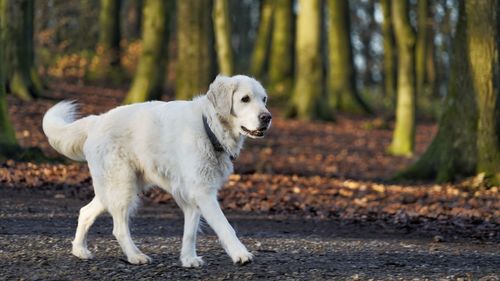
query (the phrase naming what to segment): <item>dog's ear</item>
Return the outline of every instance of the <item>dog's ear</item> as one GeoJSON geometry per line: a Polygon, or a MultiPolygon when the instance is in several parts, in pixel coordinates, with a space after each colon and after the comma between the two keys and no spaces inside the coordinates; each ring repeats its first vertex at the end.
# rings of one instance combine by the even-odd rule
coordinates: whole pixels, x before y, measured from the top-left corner
{"type": "Polygon", "coordinates": [[[233,95],[237,88],[237,83],[236,79],[226,76],[218,75],[214,81],[210,84],[209,89],[207,93],[207,98],[213,105],[217,111],[219,113],[224,116],[230,115],[232,110],[232,103],[233,95]]]}

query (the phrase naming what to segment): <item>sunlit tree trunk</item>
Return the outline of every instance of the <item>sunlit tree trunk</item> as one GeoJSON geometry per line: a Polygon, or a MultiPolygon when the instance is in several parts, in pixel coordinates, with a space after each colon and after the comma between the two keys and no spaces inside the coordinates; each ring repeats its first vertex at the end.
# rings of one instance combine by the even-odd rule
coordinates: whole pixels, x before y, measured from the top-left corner
{"type": "Polygon", "coordinates": [[[408,156],[412,154],[414,150],[415,138],[415,113],[416,109],[415,92],[415,56],[414,52],[415,46],[415,35],[409,21],[408,10],[408,0],[392,1],[392,15],[394,22],[394,27],[398,52],[398,72],[397,93],[396,122],[392,142],[388,150],[391,154],[408,156]]]}
{"type": "MultiPolygon", "coordinates": [[[[0,160],[13,153],[13,152],[17,151],[18,147],[15,135],[15,132],[9,119],[8,111],[7,109],[5,77],[5,64],[1,63],[0,66],[0,160]]],[[[5,61],[4,47],[7,23],[7,19],[2,12],[0,15],[0,61],[5,61]]],[[[0,4],[2,9],[4,8],[5,0],[2,0],[0,4]]]]}
{"type": "Polygon", "coordinates": [[[351,31],[350,27],[349,6],[348,0],[328,0],[328,17],[329,26],[328,30],[329,60],[329,75],[328,80],[329,102],[330,107],[341,111],[362,113],[363,112],[371,112],[370,108],[363,102],[356,88],[355,81],[355,74],[350,36],[351,31]]]}
{"type": "Polygon", "coordinates": [[[121,0],[101,0],[99,20],[99,38],[96,50],[97,58],[98,60],[91,70],[91,73],[87,76],[91,79],[102,78],[118,78],[121,70],[120,61],[120,42],[121,38],[120,25],[120,20],[121,0]]]}
{"type": "Polygon", "coordinates": [[[288,113],[289,116],[295,116],[302,119],[318,119],[328,117],[322,114],[328,114],[320,106],[323,95],[322,76],[321,38],[321,0],[299,0],[297,23],[296,50],[296,74],[293,95],[288,113]]]}
{"type": "Polygon", "coordinates": [[[228,76],[233,75],[234,70],[233,63],[233,53],[231,41],[231,24],[229,16],[229,9],[227,0],[214,0],[213,5],[214,5],[213,10],[212,20],[214,24],[214,29],[219,70],[220,73],[228,76]]]}
{"type": "Polygon", "coordinates": [[[211,72],[212,67],[211,54],[212,41],[211,38],[211,12],[211,1],[207,0],[177,0],[177,40],[178,44],[177,49],[178,55],[176,76],[176,99],[189,99],[194,96],[205,92],[209,84],[212,77],[211,72]]]}
{"type": "Polygon", "coordinates": [[[132,103],[161,98],[163,84],[166,68],[166,59],[168,35],[168,27],[173,7],[173,1],[157,0],[144,0],[143,17],[144,18],[142,36],[142,51],[132,85],[125,99],[124,103],[132,103]]]}
{"type": "Polygon", "coordinates": [[[35,68],[34,63],[33,36],[34,29],[33,25],[34,7],[34,0],[2,0],[0,4],[0,10],[1,17],[5,20],[4,31],[5,59],[3,63],[6,71],[5,75],[9,91],[24,100],[29,100],[41,94],[41,83],[35,68]]]}
{"type": "Polygon", "coordinates": [[[291,95],[290,91],[292,86],[293,80],[292,42],[293,37],[292,18],[292,0],[275,0],[274,7],[272,42],[269,61],[269,90],[274,97],[275,98],[286,97],[291,95]]]}
{"type": "Polygon", "coordinates": [[[496,129],[497,122],[495,110],[500,110],[497,105],[499,81],[499,65],[497,39],[499,29],[497,23],[497,15],[498,3],[494,0],[466,0],[467,30],[467,37],[468,55],[471,67],[471,71],[473,86],[476,97],[478,107],[477,148],[477,173],[484,173],[488,176],[494,178],[495,183],[500,183],[500,153],[499,138],[496,129]]]}
{"type": "Polygon", "coordinates": [[[270,38],[272,26],[273,10],[273,0],[261,0],[260,21],[257,36],[254,47],[250,67],[250,73],[257,78],[262,79],[266,63],[266,59],[268,58],[268,52],[270,44],[270,38]]]}
{"type": "Polygon", "coordinates": [[[415,61],[416,75],[416,92],[418,96],[422,96],[424,93],[424,86],[426,74],[426,67],[428,47],[428,23],[429,19],[428,14],[428,0],[417,0],[418,6],[417,16],[418,26],[417,30],[416,53],[415,61]]]}
{"type": "Polygon", "coordinates": [[[394,50],[395,42],[393,28],[393,22],[391,12],[392,0],[381,0],[381,6],[383,14],[383,22],[382,26],[383,42],[384,54],[383,63],[384,71],[383,75],[384,79],[384,95],[386,99],[393,105],[395,104],[396,96],[396,81],[395,77],[396,69],[396,64],[397,58],[394,50]]]}

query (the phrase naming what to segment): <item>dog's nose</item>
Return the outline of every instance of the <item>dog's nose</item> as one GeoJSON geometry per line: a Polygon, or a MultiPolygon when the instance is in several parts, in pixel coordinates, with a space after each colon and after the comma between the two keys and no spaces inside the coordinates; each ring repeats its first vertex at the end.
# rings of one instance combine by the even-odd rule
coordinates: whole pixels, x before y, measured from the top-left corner
{"type": "Polygon", "coordinates": [[[259,114],[259,120],[264,123],[269,123],[271,121],[272,117],[270,113],[266,112],[259,114]]]}

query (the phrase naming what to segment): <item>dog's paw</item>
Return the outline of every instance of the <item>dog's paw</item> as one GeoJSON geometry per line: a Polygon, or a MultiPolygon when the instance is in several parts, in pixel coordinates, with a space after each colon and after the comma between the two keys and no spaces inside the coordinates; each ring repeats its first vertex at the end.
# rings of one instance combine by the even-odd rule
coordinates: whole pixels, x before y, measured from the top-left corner
{"type": "Polygon", "coordinates": [[[240,266],[245,265],[251,263],[254,257],[250,252],[246,251],[246,252],[241,253],[232,257],[233,263],[240,266]]]}
{"type": "Polygon", "coordinates": [[[195,257],[181,257],[182,266],[188,268],[196,268],[200,267],[204,265],[204,262],[202,258],[198,256],[193,256],[195,257]]]}
{"type": "Polygon", "coordinates": [[[148,256],[144,254],[140,253],[132,256],[129,256],[127,260],[128,260],[129,263],[134,264],[138,264],[136,265],[143,264],[147,264],[152,262],[152,259],[148,256]]]}
{"type": "Polygon", "coordinates": [[[72,254],[77,257],[81,259],[87,260],[93,258],[93,254],[86,248],[82,247],[73,247],[72,250],[72,254]]]}

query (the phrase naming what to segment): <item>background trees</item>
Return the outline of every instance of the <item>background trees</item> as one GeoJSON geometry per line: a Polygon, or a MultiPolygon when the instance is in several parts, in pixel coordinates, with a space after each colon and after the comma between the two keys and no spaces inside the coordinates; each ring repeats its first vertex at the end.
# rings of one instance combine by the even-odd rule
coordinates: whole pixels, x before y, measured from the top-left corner
{"type": "Polygon", "coordinates": [[[497,45],[497,1],[490,0],[471,2],[478,7],[473,11],[469,4],[462,8],[468,20],[458,20],[459,1],[385,1],[342,0],[322,1],[264,0],[260,1],[194,0],[177,1],[141,0],[72,0],[64,1],[2,0],[0,4],[0,14],[4,30],[3,59],[5,91],[27,100],[40,97],[42,85],[39,75],[43,75],[44,81],[60,80],[101,85],[118,80],[129,90],[123,101],[129,103],[158,99],[187,99],[204,92],[216,74],[250,74],[261,80],[268,91],[272,105],[284,114],[303,119],[333,120],[335,116],[364,115],[368,112],[383,116],[383,123],[376,119],[366,127],[394,128],[392,141],[387,152],[407,157],[413,155],[416,123],[439,119],[441,124],[435,140],[421,159],[404,174],[448,180],[459,174],[483,173],[492,179],[496,177],[500,155],[498,135],[500,114],[498,110],[497,45]],[[85,81],[94,74],[99,81],[85,81]]]}

